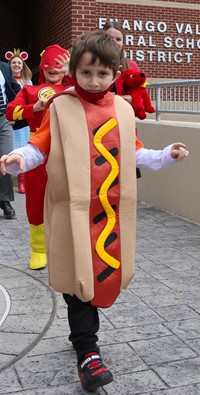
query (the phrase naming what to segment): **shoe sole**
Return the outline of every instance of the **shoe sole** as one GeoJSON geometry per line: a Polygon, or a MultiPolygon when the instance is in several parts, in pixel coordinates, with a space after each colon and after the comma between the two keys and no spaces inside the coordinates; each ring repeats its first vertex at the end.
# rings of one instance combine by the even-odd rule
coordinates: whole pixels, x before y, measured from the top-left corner
{"type": "Polygon", "coordinates": [[[15,214],[12,214],[8,215],[4,214],[4,218],[9,219],[14,219],[15,218],[15,214]]]}
{"type": "Polygon", "coordinates": [[[86,385],[85,383],[81,382],[83,388],[88,391],[93,391],[100,387],[102,387],[112,382],[113,380],[113,378],[111,374],[107,372],[106,371],[104,375],[102,374],[98,381],[95,382],[90,384],[91,385],[86,385]]]}
{"type": "Polygon", "coordinates": [[[35,268],[34,266],[34,268],[30,266],[28,267],[32,270],[41,270],[45,269],[46,265],[41,267],[35,268]]]}

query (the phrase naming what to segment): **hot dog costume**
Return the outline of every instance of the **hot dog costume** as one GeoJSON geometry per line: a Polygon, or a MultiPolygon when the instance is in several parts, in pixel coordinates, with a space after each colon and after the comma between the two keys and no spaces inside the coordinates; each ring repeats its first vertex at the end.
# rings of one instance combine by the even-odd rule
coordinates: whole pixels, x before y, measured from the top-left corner
{"type": "MultiPolygon", "coordinates": [[[[31,134],[34,134],[37,129],[39,128],[44,114],[43,111],[33,112],[33,106],[40,98],[44,98],[48,99],[56,93],[66,89],[68,81],[68,77],[64,77],[61,85],[57,85],[50,83],[45,83],[45,80],[43,70],[47,70],[51,67],[58,67],[54,59],[60,54],[69,53],[67,51],[58,45],[53,45],[46,48],[46,50],[41,54],[40,75],[39,79],[40,85],[34,86],[24,86],[23,88],[12,102],[7,106],[6,113],[6,117],[11,121],[26,119],[30,127],[31,134]]],[[[46,253],[45,249],[43,216],[44,194],[46,186],[47,176],[44,163],[38,167],[30,171],[25,174],[26,194],[26,208],[28,219],[30,226],[30,242],[31,248],[30,269],[39,269],[45,267],[46,263],[46,253]]]]}
{"type": "Polygon", "coordinates": [[[95,306],[107,307],[113,304],[121,289],[127,286],[134,274],[135,245],[136,203],[135,151],[135,121],[132,109],[121,97],[114,97],[110,92],[97,104],[88,102],[78,97],[75,92],[66,92],[53,99],[40,130],[28,141],[48,155],[47,170],[48,176],[47,187],[45,195],[45,229],[49,277],[50,285],[59,292],[73,294],[83,301],[90,301],[95,306]],[[66,121],[66,108],[67,110],[67,124],[66,121]]]}
{"type": "MultiPolygon", "coordinates": [[[[44,117],[41,127],[30,139],[28,145],[14,151],[25,157],[24,172],[47,160],[47,167],[48,178],[45,196],[45,214],[44,218],[49,278],[50,285],[57,291],[67,294],[75,295],[83,302],[90,301],[94,307],[106,307],[111,306],[117,297],[121,288],[126,288],[134,274],[135,240],[136,206],[136,182],[135,169],[136,163],[140,166],[154,170],[158,170],[175,162],[170,155],[172,144],[162,150],[146,150],[135,134],[135,119],[131,106],[118,96],[113,96],[109,91],[104,97],[96,103],[91,103],[79,97],[77,93],[68,90],[54,97],[44,117]],[[135,164],[135,151],[137,159],[135,164]]],[[[20,172],[18,165],[7,166],[8,173],[16,174],[20,172]]]]}

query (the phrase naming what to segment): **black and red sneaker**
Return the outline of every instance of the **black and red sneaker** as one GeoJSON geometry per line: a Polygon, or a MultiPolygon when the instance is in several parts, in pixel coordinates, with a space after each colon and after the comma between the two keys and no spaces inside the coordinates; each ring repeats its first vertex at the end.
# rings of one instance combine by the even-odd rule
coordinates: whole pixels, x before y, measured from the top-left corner
{"type": "Polygon", "coordinates": [[[86,354],[83,361],[78,365],[78,374],[82,384],[83,388],[87,390],[88,391],[92,391],[98,388],[99,387],[106,385],[113,381],[113,377],[112,374],[102,362],[101,357],[96,353],[92,352],[87,354],[86,354]]]}

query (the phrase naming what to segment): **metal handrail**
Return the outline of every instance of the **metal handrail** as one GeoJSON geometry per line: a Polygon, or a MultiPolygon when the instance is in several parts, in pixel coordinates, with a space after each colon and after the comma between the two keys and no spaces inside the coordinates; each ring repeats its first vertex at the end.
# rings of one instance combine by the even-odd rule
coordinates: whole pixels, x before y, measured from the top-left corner
{"type": "Polygon", "coordinates": [[[179,80],[177,81],[159,82],[151,83],[147,87],[148,92],[150,96],[152,103],[156,109],[156,121],[160,121],[160,115],[163,113],[189,114],[200,115],[200,80],[179,80]]]}

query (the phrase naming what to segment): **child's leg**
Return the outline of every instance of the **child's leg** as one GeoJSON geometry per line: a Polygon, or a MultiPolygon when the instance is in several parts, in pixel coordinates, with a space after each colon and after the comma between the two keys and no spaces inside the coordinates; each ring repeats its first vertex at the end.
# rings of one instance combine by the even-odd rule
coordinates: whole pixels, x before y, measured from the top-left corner
{"type": "Polygon", "coordinates": [[[25,191],[26,197],[26,207],[27,215],[30,226],[30,237],[31,255],[29,265],[30,265],[30,269],[34,270],[43,269],[46,265],[46,251],[44,233],[43,206],[44,208],[44,197],[47,179],[47,175],[45,167],[46,161],[45,163],[25,173],[25,181],[26,187],[25,191]]]}
{"type": "Polygon", "coordinates": [[[75,296],[71,296],[67,294],[63,294],[64,299],[68,306],[68,316],[69,324],[71,332],[69,339],[72,343],[75,350],[77,354],[78,362],[79,362],[84,358],[85,354],[92,352],[99,352],[99,349],[96,343],[98,340],[97,333],[99,329],[99,322],[98,309],[91,306],[90,302],[85,303],[81,301],[75,296]]]}
{"type": "Polygon", "coordinates": [[[78,364],[78,374],[84,389],[91,391],[110,383],[113,379],[112,374],[103,363],[100,355],[99,354],[99,348],[96,342],[98,341],[97,333],[99,328],[99,321],[98,310],[92,306],[90,302],[85,303],[79,300],[76,296],[71,296],[66,294],[62,294],[68,306],[68,317],[71,333],[69,337],[77,354],[78,364]]]}

